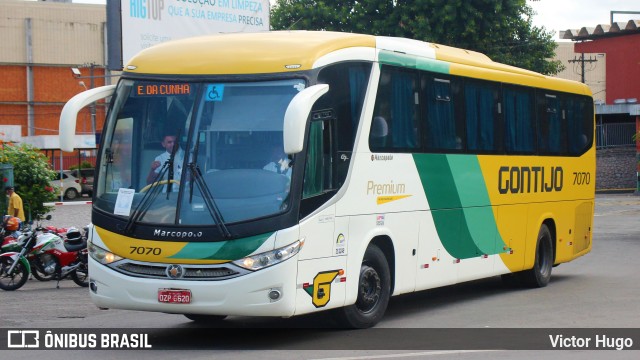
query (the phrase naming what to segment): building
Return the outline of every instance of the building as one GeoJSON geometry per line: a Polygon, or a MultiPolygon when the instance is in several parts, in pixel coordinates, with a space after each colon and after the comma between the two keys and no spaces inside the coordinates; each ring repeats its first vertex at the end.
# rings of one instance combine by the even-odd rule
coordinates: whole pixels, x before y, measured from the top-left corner
{"type": "MultiPolygon", "coordinates": [[[[57,139],[59,116],[63,106],[72,96],[88,88],[100,86],[111,80],[105,77],[105,41],[106,14],[104,5],[95,5],[49,2],[30,2],[10,0],[0,0],[0,36],[3,40],[0,44],[0,78],[4,80],[0,90],[0,140],[29,143],[46,151],[56,169],[60,166],[60,153],[57,139]],[[72,67],[78,68],[80,75],[73,75],[72,67]]],[[[86,150],[65,154],[64,168],[84,160],[93,162],[91,149],[95,149],[95,131],[102,128],[105,112],[105,103],[97,103],[95,107],[84,109],[76,128],[78,148],[86,150]]]]}
{"type": "MultiPolygon", "coordinates": [[[[626,22],[615,22],[561,32],[559,37],[573,41],[574,62],[564,63],[575,70],[577,66],[581,75],[580,79],[590,86],[596,100],[596,110],[598,157],[598,168],[597,189],[630,190],[640,191],[640,139],[634,140],[633,135],[640,132],[640,20],[630,20],[626,22]],[[590,78],[590,69],[597,69],[590,78]],[[604,77],[601,76],[604,68],[604,77]]],[[[558,74],[563,78],[569,74],[558,74]]],[[[563,44],[564,49],[569,46],[563,44]]]]}

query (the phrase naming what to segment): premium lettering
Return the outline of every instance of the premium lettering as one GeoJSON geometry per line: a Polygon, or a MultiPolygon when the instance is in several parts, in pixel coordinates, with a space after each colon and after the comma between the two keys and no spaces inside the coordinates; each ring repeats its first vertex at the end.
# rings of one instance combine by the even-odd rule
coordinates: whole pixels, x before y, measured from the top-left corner
{"type": "Polygon", "coordinates": [[[367,188],[367,195],[382,195],[405,194],[405,184],[394,184],[392,180],[390,183],[378,184],[372,181],[368,181],[367,188]]]}

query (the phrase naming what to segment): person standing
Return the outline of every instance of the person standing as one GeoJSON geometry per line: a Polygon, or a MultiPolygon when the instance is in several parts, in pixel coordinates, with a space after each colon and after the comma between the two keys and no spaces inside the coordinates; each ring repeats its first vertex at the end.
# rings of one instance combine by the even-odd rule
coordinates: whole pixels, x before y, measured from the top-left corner
{"type": "Polygon", "coordinates": [[[23,206],[23,202],[21,198],[14,190],[14,186],[7,186],[5,189],[7,195],[9,199],[8,204],[8,215],[19,218],[22,222],[26,221],[23,206]]]}

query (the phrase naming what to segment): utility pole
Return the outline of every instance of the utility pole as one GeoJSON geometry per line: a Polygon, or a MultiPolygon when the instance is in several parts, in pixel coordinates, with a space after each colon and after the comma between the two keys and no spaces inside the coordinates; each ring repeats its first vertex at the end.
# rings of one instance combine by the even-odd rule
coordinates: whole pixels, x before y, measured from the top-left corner
{"type": "MultiPolygon", "coordinates": [[[[91,133],[95,135],[96,131],[96,102],[92,102],[90,105],[91,127],[91,133]]],[[[89,66],[90,70],[90,89],[93,89],[95,85],[94,80],[94,73],[95,65],[92,61],[89,66]]]]}
{"type": "Polygon", "coordinates": [[[567,61],[570,63],[575,63],[579,62],[581,65],[581,82],[585,84],[585,63],[593,63],[598,61],[597,58],[593,57],[593,59],[590,55],[589,59],[585,59],[585,54],[581,52],[581,56],[578,58],[574,56],[574,59],[570,60],[567,61]]]}

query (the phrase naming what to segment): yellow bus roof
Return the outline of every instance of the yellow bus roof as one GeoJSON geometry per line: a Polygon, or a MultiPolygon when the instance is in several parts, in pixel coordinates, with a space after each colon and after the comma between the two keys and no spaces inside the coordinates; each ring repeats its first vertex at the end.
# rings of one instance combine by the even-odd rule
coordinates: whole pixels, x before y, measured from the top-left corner
{"type": "Polygon", "coordinates": [[[273,31],[275,32],[225,34],[197,37],[163,43],[144,50],[132,58],[124,69],[129,72],[156,74],[229,74],[270,73],[311,69],[314,62],[319,58],[334,51],[351,47],[376,47],[375,36],[347,33],[312,31],[273,31]],[[135,70],[130,70],[129,66],[136,66],[135,70]]]}
{"type": "MultiPolygon", "coordinates": [[[[171,41],[151,47],[140,52],[130,60],[125,68],[126,72],[139,74],[184,75],[214,74],[218,75],[279,73],[312,69],[314,63],[323,56],[338,50],[357,47],[376,49],[378,37],[371,35],[322,31],[298,31],[275,31],[255,33],[218,34],[171,41]]],[[[412,56],[425,56],[425,48],[432,49],[432,58],[448,63],[452,74],[562,90],[591,95],[588,86],[571,81],[547,76],[531,71],[495,62],[482,53],[437,44],[415,41],[408,47],[402,45],[407,45],[406,38],[384,42],[384,49],[412,56]]]]}

